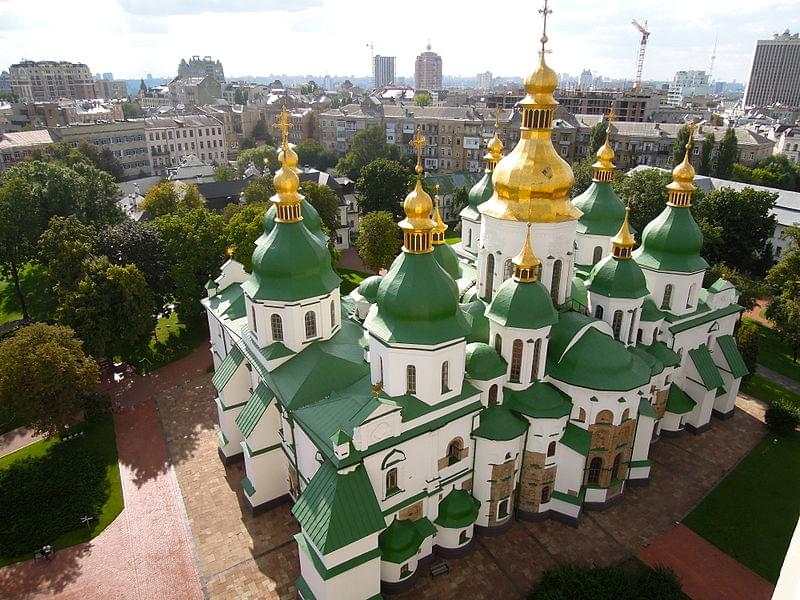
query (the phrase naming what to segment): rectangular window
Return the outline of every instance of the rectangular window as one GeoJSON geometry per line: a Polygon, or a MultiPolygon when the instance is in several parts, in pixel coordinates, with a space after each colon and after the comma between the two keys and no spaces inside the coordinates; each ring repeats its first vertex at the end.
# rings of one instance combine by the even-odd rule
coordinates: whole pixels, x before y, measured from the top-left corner
{"type": "Polygon", "coordinates": [[[498,504],[497,517],[499,519],[505,518],[509,516],[509,506],[510,498],[505,498],[500,500],[498,504]]]}

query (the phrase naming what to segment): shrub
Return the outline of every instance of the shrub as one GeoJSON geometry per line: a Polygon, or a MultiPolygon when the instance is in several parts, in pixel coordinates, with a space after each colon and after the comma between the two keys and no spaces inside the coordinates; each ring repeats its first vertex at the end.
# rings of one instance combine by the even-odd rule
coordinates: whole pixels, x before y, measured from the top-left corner
{"type": "Polygon", "coordinates": [[[771,431],[779,435],[787,435],[794,431],[800,424],[800,412],[793,404],[782,398],[772,402],[767,409],[766,414],[766,422],[771,431]]]}
{"type": "Polygon", "coordinates": [[[760,334],[758,326],[754,323],[745,321],[740,324],[736,333],[736,340],[738,348],[749,371],[745,378],[748,379],[756,373],[757,361],[759,352],[760,334]]]}
{"type": "Polygon", "coordinates": [[[622,565],[595,567],[588,565],[563,565],[546,571],[530,596],[531,600],[615,600],[677,600],[685,598],[681,591],[678,579],[672,571],[665,567],[658,567],[654,571],[638,561],[630,561],[622,565]]]}
{"type": "Polygon", "coordinates": [[[84,410],[85,418],[88,420],[93,420],[102,415],[107,414],[111,411],[111,397],[107,394],[93,392],[83,396],[84,410]]]}

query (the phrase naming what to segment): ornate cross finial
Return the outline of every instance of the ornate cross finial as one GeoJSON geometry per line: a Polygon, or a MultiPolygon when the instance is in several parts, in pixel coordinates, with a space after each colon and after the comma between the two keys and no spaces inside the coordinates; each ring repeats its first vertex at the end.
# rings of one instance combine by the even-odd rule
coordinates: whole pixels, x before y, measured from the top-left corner
{"type": "Polygon", "coordinates": [[[498,128],[501,111],[500,105],[496,106],[495,115],[495,131],[496,133],[498,128]]]}
{"type": "Polygon", "coordinates": [[[611,109],[607,116],[607,119],[609,123],[614,120],[615,120],[617,116],[613,111],[613,109],[611,109]]]}
{"type": "Polygon", "coordinates": [[[537,11],[541,14],[543,19],[543,31],[541,39],[540,37],[541,47],[541,53],[542,59],[546,51],[545,46],[548,40],[546,32],[547,28],[547,19],[550,14],[552,14],[552,10],[548,6],[548,0],[544,0],[544,4],[542,8],[537,11]]]}
{"type": "Polygon", "coordinates": [[[422,151],[426,143],[426,138],[421,133],[421,127],[417,126],[415,137],[410,141],[411,145],[415,146],[416,150],[417,158],[417,162],[415,170],[417,174],[421,174],[423,170],[422,165],[422,151]]]}
{"type": "Polygon", "coordinates": [[[693,120],[687,125],[689,134],[686,147],[688,152],[690,150],[693,143],[694,132],[695,132],[698,126],[696,121],[693,120]]]}
{"type": "Polygon", "coordinates": [[[279,120],[272,126],[277,129],[281,130],[282,136],[282,145],[285,146],[288,144],[288,132],[290,128],[293,128],[293,124],[291,122],[289,113],[284,106],[279,118],[279,120]]]}

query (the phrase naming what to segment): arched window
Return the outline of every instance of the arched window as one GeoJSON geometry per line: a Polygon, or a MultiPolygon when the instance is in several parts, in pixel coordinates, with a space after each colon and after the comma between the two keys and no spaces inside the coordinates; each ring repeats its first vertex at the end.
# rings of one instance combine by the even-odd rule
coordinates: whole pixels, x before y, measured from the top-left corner
{"type": "Polygon", "coordinates": [[[551,298],[554,304],[558,304],[561,275],[562,263],[560,259],[554,262],[553,266],[551,282],[551,298]]]}
{"type": "Polygon", "coordinates": [[[623,310],[616,310],[614,313],[612,323],[612,328],[615,339],[621,341],[621,331],[623,316],[623,310]]]}
{"type": "Polygon", "coordinates": [[[594,248],[592,260],[592,265],[594,265],[598,263],[602,258],[603,250],[601,246],[598,246],[594,248]]]}
{"type": "Polygon", "coordinates": [[[542,271],[543,267],[541,263],[534,268],[534,272],[536,280],[541,281],[541,279],[542,271]]]}
{"type": "Polygon", "coordinates": [[[518,339],[513,341],[512,352],[510,374],[510,382],[520,383],[521,366],[522,360],[523,344],[522,340],[518,339]]]}
{"type": "Polygon", "coordinates": [[[597,305],[595,309],[595,318],[602,320],[603,319],[604,311],[603,307],[599,305],[597,305]]]}
{"type": "Polygon", "coordinates": [[[622,421],[624,421],[628,419],[630,415],[630,409],[628,409],[626,408],[623,413],[622,416],[622,421]]]}
{"type": "Polygon", "coordinates": [[[416,369],[414,365],[408,365],[406,370],[407,384],[407,390],[406,390],[408,394],[416,394],[416,369]]]}
{"type": "Polygon", "coordinates": [[[577,421],[585,422],[586,420],[586,411],[582,408],[579,409],[578,417],[577,421]]]}
{"type": "Polygon", "coordinates": [[[258,329],[257,328],[257,324],[255,306],[251,306],[251,312],[253,328],[253,331],[257,333],[258,329]]]}
{"type": "Polygon", "coordinates": [[[633,343],[634,330],[634,326],[636,322],[637,318],[637,310],[639,309],[635,309],[631,315],[630,324],[628,335],[628,342],[629,344],[633,343]]]}
{"type": "Polygon", "coordinates": [[[611,424],[613,421],[613,413],[609,410],[601,410],[597,415],[595,421],[596,424],[611,424]]]}
{"type": "Polygon", "coordinates": [[[494,348],[498,355],[502,355],[502,339],[500,335],[501,334],[496,334],[495,337],[494,344],[494,348]]]}
{"type": "Polygon", "coordinates": [[[547,456],[550,457],[554,456],[556,452],[556,442],[552,440],[548,446],[547,452],[547,456]]]}
{"type": "Polygon", "coordinates": [[[495,260],[493,254],[488,254],[486,261],[485,282],[484,299],[488,301],[492,299],[492,292],[494,272],[494,266],[495,260]]]}
{"type": "Polygon", "coordinates": [[[531,381],[538,379],[539,366],[541,351],[541,339],[537,339],[534,345],[533,357],[531,375],[531,381]]]}
{"type": "Polygon", "coordinates": [[[316,315],[314,311],[309,311],[305,313],[304,322],[305,320],[305,334],[307,339],[313,338],[317,336],[317,330],[316,315]]]}
{"type": "Polygon", "coordinates": [[[386,473],[385,479],[386,489],[386,494],[387,496],[394,492],[399,491],[398,484],[398,468],[390,468],[386,473]]]}
{"type": "Polygon", "coordinates": [[[504,266],[504,280],[509,278],[513,276],[514,266],[511,259],[506,259],[504,266]]]}
{"type": "Polygon", "coordinates": [[[589,468],[588,473],[587,483],[591,485],[596,485],[599,483],[600,475],[602,471],[603,467],[603,463],[602,458],[596,457],[591,460],[589,468]]]}
{"type": "Polygon", "coordinates": [[[691,284],[688,292],[687,299],[686,307],[689,308],[692,306],[695,291],[696,287],[695,283],[691,284]]]}
{"type": "Polygon", "coordinates": [[[449,361],[442,362],[441,371],[441,392],[444,393],[449,391],[449,361]]]}
{"type": "Polygon", "coordinates": [[[384,376],[383,365],[383,361],[382,357],[379,357],[379,383],[383,383],[384,376]]]}
{"type": "Polygon", "coordinates": [[[622,457],[622,453],[618,453],[614,459],[611,472],[611,477],[612,481],[618,479],[619,473],[622,457]]]}
{"type": "Polygon", "coordinates": [[[652,343],[656,343],[658,334],[658,329],[654,327],[652,339],[652,343]]]}
{"type": "Polygon", "coordinates": [[[640,327],[637,332],[637,338],[636,336],[637,343],[638,343],[642,342],[643,336],[643,331],[640,327]]]}
{"type": "Polygon", "coordinates": [[[470,226],[467,230],[468,239],[467,240],[467,246],[470,247],[472,246],[472,229],[470,226]]]}
{"type": "Polygon", "coordinates": [[[330,306],[330,311],[331,329],[333,329],[336,325],[336,309],[335,304],[332,300],[330,306]]]}
{"type": "Polygon", "coordinates": [[[452,465],[461,460],[463,456],[463,442],[461,438],[456,438],[448,444],[447,453],[448,465],[452,465]]]}
{"type": "Polygon", "coordinates": [[[284,339],[283,335],[282,320],[279,314],[273,313],[270,318],[271,331],[272,335],[273,341],[281,341],[284,339]]]}
{"type": "Polygon", "coordinates": [[[550,498],[550,487],[548,486],[544,486],[546,487],[542,488],[541,495],[541,503],[543,504],[548,502],[550,498]]]}
{"type": "Polygon", "coordinates": [[[493,384],[489,389],[488,398],[488,404],[489,406],[497,404],[498,388],[497,384],[493,384]]]}
{"type": "Polygon", "coordinates": [[[671,309],[671,301],[673,288],[673,284],[667,284],[664,289],[664,293],[661,308],[664,309],[671,309]]]}

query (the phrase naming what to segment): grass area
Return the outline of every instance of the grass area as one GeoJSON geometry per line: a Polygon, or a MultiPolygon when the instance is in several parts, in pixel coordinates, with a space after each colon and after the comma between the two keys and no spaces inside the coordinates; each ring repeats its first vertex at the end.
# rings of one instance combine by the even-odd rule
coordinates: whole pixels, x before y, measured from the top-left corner
{"type": "MultiPolygon", "coordinates": [[[[54,295],[44,267],[34,264],[27,264],[20,273],[20,282],[28,307],[29,314],[34,320],[45,321],[53,319],[56,308],[56,300],[54,295]]],[[[22,309],[14,288],[13,281],[9,280],[0,280],[0,325],[6,322],[22,318],[22,309]]]]}
{"type": "MultiPolygon", "coordinates": [[[[70,456],[87,456],[103,465],[105,474],[102,484],[103,503],[90,526],[83,525],[76,519],[75,527],[61,533],[53,539],[46,538],[45,542],[52,544],[54,548],[60,549],[90,540],[104,530],[120,513],[124,506],[114,428],[112,415],[106,413],[72,429],[76,432],[83,431],[83,436],[63,441],[56,436],[37,442],[5,457],[0,458],[0,471],[7,470],[16,463],[30,459],[36,462],[34,469],[46,468],[46,461],[58,461],[60,453],[68,452],[70,456]]],[[[63,482],[54,482],[53,489],[38,491],[47,498],[30,498],[31,518],[42,523],[41,531],[49,531],[48,518],[58,520],[67,507],[58,505],[63,482]],[[46,505],[50,505],[55,510],[47,510],[46,505]]],[[[15,556],[0,556],[0,566],[32,558],[33,549],[41,546],[40,540],[36,540],[29,551],[15,556]]],[[[66,474],[70,478],[82,478],[81,473],[77,469],[66,474]]]]}
{"type": "Polygon", "coordinates": [[[445,242],[450,245],[458,243],[461,241],[461,234],[452,230],[453,229],[448,229],[445,235],[445,242]]]}
{"type": "Polygon", "coordinates": [[[792,358],[791,348],[787,347],[780,339],[776,332],[772,329],[757,321],[750,319],[743,319],[748,322],[755,324],[759,331],[760,341],[758,363],[763,365],[769,369],[773,370],[793,379],[800,381],[800,363],[795,363],[792,358]]]}
{"type": "Polygon", "coordinates": [[[741,390],[745,393],[768,403],[770,403],[782,397],[800,408],[800,395],[789,390],[758,375],[754,375],[748,380],[742,383],[741,390]]]}
{"type": "Polygon", "coordinates": [[[138,367],[140,371],[145,373],[153,371],[169,363],[189,355],[195,349],[209,338],[207,321],[203,318],[199,318],[196,322],[187,323],[181,320],[177,312],[173,312],[168,315],[158,318],[155,331],[149,345],[147,354],[139,360],[138,367]]]}
{"type": "Polygon", "coordinates": [[[337,271],[342,280],[340,287],[340,292],[342,296],[349,294],[354,289],[366,278],[370,276],[370,274],[353,270],[341,268],[338,268],[337,271]]]}
{"type": "Polygon", "coordinates": [[[775,584],[800,512],[800,476],[800,433],[796,432],[786,437],[767,436],[701,503],[684,521],[686,525],[732,557],[769,581],[775,584]]]}

